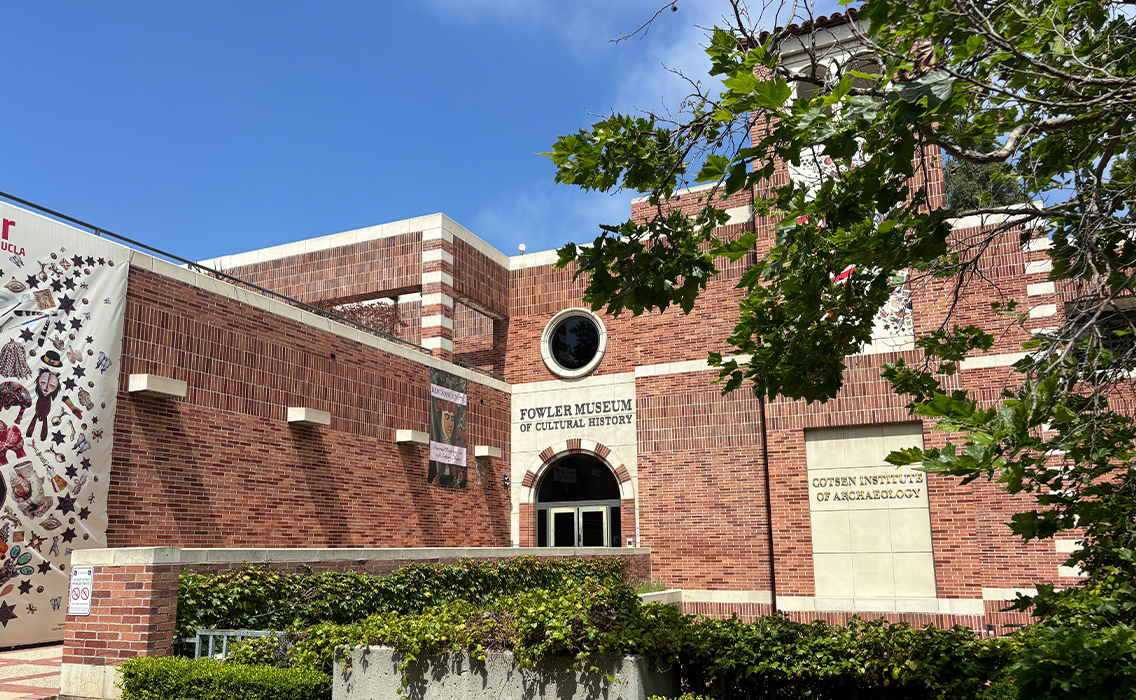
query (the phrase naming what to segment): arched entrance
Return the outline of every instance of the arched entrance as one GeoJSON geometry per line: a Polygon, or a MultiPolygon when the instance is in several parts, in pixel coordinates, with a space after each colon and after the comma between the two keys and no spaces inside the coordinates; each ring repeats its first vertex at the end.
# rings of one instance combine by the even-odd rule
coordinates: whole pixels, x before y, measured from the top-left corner
{"type": "Polygon", "coordinates": [[[616,477],[604,462],[594,456],[586,454],[568,454],[547,467],[537,487],[536,510],[536,538],[538,547],[619,547],[621,535],[620,486],[616,477]]]}

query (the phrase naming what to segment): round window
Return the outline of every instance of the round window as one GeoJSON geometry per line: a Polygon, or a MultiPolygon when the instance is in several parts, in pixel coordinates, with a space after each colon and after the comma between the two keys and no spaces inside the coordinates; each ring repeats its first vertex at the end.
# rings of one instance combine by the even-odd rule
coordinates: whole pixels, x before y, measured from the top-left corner
{"type": "Polygon", "coordinates": [[[546,326],[542,340],[542,354],[546,365],[553,373],[565,378],[574,378],[583,376],[591,372],[599,363],[603,356],[606,346],[606,330],[598,317],[587,309],[575,308],[558,313],[546,326]]]}

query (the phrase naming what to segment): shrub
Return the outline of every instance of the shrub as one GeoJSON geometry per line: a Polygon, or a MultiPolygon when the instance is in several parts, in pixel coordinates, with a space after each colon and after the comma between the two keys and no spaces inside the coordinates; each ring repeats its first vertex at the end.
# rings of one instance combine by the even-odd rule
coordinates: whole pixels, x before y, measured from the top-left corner
{"type": "Polygon", "coordinates": [[[1039,627],[1023,630],[1021,652],[1018,660],[1010,670],[1018,679],[1022,697],[1041,700],[1074,697],[1080,700],[1114,700],[1136,698],[1136,630],[1126,625],[1118,625],[1099,629],[1039,627]]]}
{"type": "Polygon", "coordinates": [[[236,697],[245,700],[331,700],[331,678],[318,670],[304,668],[284,669],[265,666],[252,666],[222,663],[211,659],[188,659],[177,657],[137,657],[126,662],[121,668],[121,684],[124,700],[231,700],[236,697]]]}
{"type": "Polygon", "coordinates": [[[455,564],[411,564],[383,578],[352,572],[312,572],[286,573],[250,566],[216,575],[182,571],[180,582],[177,637],[192,637],[198,628],[265,629],[303,628],[319,623],[349,624],[386,611],[413,615],[429,607],[463,599],[484,606],[499,597],[536,589],[550,589],[592,578],[606,582],[625,579],[625,559],[618,557],[541,561],[529,556],[495,562],[463,560],[455,564]]]}

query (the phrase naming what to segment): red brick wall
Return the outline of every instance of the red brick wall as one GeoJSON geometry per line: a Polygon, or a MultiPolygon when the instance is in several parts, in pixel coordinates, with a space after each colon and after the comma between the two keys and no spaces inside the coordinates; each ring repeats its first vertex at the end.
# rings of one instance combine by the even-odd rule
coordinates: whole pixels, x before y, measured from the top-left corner
{"type": "MultiPolygon", "coordinates": [[[[633,371],[635,366],[689,360],[704,360],[708,351],[725,349],[725,340],[736,324],[741,291],[734,289],[747,264],[744,259],[736,263],[717,261],[722,273],[713,278],[689,315],[676,308],[634,317],[627,311],[616,317],[598,311],[607,330],[607,350],[602,362],[592,375],[596,376],[633,371]]],[[[556,379],[541,360],[540,339],[546,325],[555,314],[567,308],[588,306],[582,301],[586,279],[571,280],[577,266],[571,265],[564,269],[544,266],[512,271],[508,345],[505,360],[505,378],[512,384],[556,379]]],[[[717,229],[720,236],[727,237],[736,236],[750,227],[747,223],[717,229]]]]}
{"type": "MultiPolygon", "coordinates": [[[[508,467],[497,460],[471,460],[467,489],[427,486],[427,448],[393,443],[394,429],[427,430],[429,367],[140,269],[130,270],[123,362],[109,511],[109,546],[173,545],[201,547],[508,546],[510,500],[501,483],[508,467]],[[125,393],[128,374],[149,373],[187,381],[189,394],[182,401],[144,398],[125,393]],[[284,420],[288,405],[330,411],[333,423],[327,428],[292,427],[284,420]]],[[[469,445],[482,444],[509,450],[509,395],[471,381],[469,385],[469,445]]]]}
{"type": "Polygon", "coordinates": [[[459,298],[470,299],[477,303],[490,314],[497,317],[503,317],[508,314],[509,298],[509,279],[508,270],[460,238],[455,237],[453,243],[454,267],[454,292],[459,298]]]}
{"type": "Polygon", "coordinates": [[[356,300],[416,291],[420,284],[421,252],[421,232],[366,241],[356,244],[312,252],[224,270],[228,274],[286,296],[309,303],[329,299],[356,300]]]}
{"type": "Polygon", "coordinates": [[[764,474],[758,401],[746,390],[722,397],[719,386],[711,384],[716,371],[641,378],[636,381],[638,461],[638,499],[642,546],[652,547],[655,574],[664,577],[670,587],[724,590],[770,590],[768,535],[769,519],[764,500],[764,474]]]}

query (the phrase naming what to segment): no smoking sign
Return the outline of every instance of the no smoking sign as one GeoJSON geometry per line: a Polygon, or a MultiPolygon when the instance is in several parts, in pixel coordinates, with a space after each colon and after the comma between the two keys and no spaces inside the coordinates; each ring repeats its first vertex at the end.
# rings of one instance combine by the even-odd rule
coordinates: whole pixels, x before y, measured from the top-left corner
{"type": "Polygon", "coordinates": [[[68,614],[75,616],[90,616],[90,603],[93,581],[93,567],[87,566],[85,567],[73,567],[70,574],[68,614]]]}

